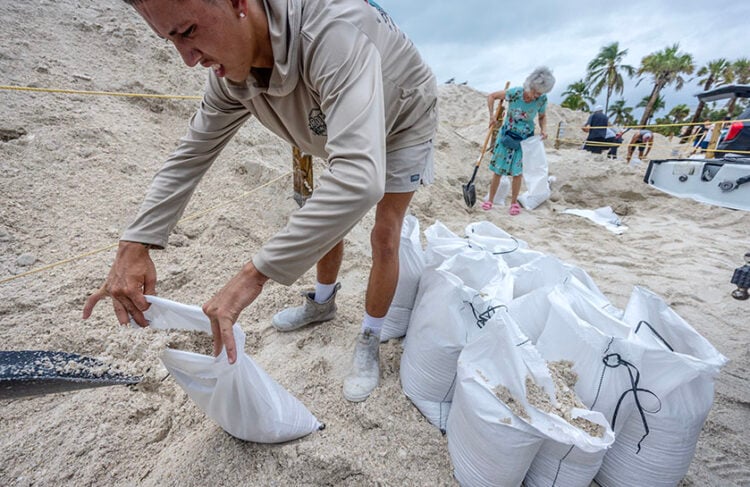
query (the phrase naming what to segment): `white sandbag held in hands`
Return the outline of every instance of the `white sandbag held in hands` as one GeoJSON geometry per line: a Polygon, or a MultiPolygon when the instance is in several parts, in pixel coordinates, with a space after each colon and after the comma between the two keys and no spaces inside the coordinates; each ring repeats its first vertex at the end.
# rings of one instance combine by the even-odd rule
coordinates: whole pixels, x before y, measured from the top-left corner
{"type": "Polygon", "coordinates": [[[416,297],[420,278],[424,269],[425,263],[424,251],[421,246],[419,230],[419,223],[416,217],[408,214],[404,220],[400,239],[399,256],[399,273],[398,282],[393,299],[384,321],[381,333],[381,341],[404,336],[406,332],[416,297]]]}
{"type": "Polygon", "coordinates": [[[483,324],[481,315],[491,315],[496,306],[509,302],[512,296],[512,284],[509,271],[503,261],[484,251],[473,251],[454,255],[436,269],[427,268],[420,283],[420,288],[404,343],[400,369],[401,382],[404,392],[430,422],[444,431],[453,393],[458,356],[469,338],[480,331],[483,324]]]}
{"type": "MultiPolygon", "coordinates": [[[[167,349],[160,356],[166,368],[188,395],[206,414],[229,434],[243,440],[261,443],[276,443],[288,441],[301,437],[321,428],[321,425],[305,406],[269,376],[244,352],[245,334],[236,323],[233,332],[238,352],[236,363],[229,365],[225,348],[217,358],[186,351],[167,349]]],[[[211,334],[210,322],[199,307],[186,305],[151,296],[146,296],[151,305],[144,314],[152,327],[159,329],[195,330],[211,334]]]]}
{"type": "Polygon", "coordinates": [[[649,403],[649,397],[644,398],[646,410],[655,410],[654,414],[646,413],[650,433],[644,437],[641,419],[634,414],[627,419],[614,447],[608,452],[597,478],[600,484],[607,487],[637,484],[664,487],[677,485],[686,475],[694,454],[700,432],[713,403],[714,380],[727,359],[686,322],[659,297],[646,289],[635,287],[632,293],[623,317],[624,321],[632,326],[632,340],[648,345],[642,360],[642,370],[659,372],[645,374],[640,386],[659,397],[658,409],[649,403]]]}
{"type": "Polygon", "coordinates": [[[526,209],[533,210],[549,198],[551,192],[548,179],[548,167],[543,143],[540,136],[534,136],[521,141],[522,150],[523,178],[527,190],[518,197],[519,203],[526,209]]]}

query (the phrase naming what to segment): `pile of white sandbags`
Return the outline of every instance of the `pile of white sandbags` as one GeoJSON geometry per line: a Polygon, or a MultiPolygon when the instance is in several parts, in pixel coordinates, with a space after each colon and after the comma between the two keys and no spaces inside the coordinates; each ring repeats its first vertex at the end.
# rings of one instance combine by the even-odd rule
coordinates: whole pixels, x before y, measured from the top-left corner
{"type": "Polygon", "coordinates": [[[713,380],[727,360],[654,293],[636,287],[624,312],[611,304],[584,270],[528,248],[526,244],[488,222],[470,224],[461,238],[437,221],[425,231],[424,265],[406,333],[400,373],[404,392],[432,424],[446,432],[455,475],[462,485],[588,486],[594,477],[601,486],[677,485],[687,472],[703,424],[713,402],[713,380]]]}

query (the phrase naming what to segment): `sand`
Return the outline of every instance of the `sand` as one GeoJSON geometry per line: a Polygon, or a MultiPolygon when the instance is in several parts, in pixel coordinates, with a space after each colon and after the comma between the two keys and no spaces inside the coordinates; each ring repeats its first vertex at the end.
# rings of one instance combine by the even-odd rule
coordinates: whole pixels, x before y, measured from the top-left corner
{"type": "MultiPolygon", "coordinates": [[[[102,358],[145,376],[142,383],[0,402],[0,485],[454,485],[446,439],[420,415],[401,391],[398,372],[402,343],[395,339],[382,346],[382,385],[361,405],[344,401],[340,390],[363,311],[363,297],[368,271],[372,211],[348,236],[337,318],[330,323],[286,334],[273,331],[270,317],[284,306],[299,304],[299,294],[315,280],[311,271],[289,288],[271,282],[239,321],[248,335],[247,352],[328,426],[325,430],[282,445],[249,444],[233,439],[203,415],[166,373],[157,356],[166,345],[208,353],[211,339],[195,334],[167,333],[119,327],[108,303],[99,306],[87,323],[79,318],[86,296],[101,284],[114,257],[112,250],[0,284],[0,340],[4,350],[60,350],[102,358]]],[[[731,360],[717,380],[715,404],[706,423],[684,485],[750,485],[750,393],[748,305],[732,299],[730,277],[749,247],[750,214],[670,197],[642,183],[643,166],[631,168],[622,161],[606,161],[567,145],[555,150],[548,141],[549,172],[556,177],[551,198],[537,209],[511,218],[504,207],[488,212],[464,207],[459,186],[469,177],[486,131],[485,94],[464,86],[441,86],[442,121],[436,141],[436,184],[419,191],[410,209],[424,228],[439,220],[458,233],[470,222],[488,220],[545,252],[586,269],[615,305],[623,308],[634,284],[654,290],[731,360]],[[583,218],[561,213],[566,208],[592,209],[612,205],[629,229],[619,237],[583,218]]],[[[137,209],[153,174],[180,137],[197,101],[0,91],[0,280],[114,243],[137,209]]],[[[0,2],[0,84],[84,90],[200,95],[206,73],[185,68],[173,48],[156,38],[122,2],[42,1],[32,11],[20,2],[0,2]]],[[[292,198],[291,175],[256,189],[291,170],[291,148],[252,120],[242,128],[201,183],[185,214],[225,205],[178,225],[166,250],[152,252],[159,274],[159,295],[186,303],[202,305],[283,223],[296,206],[292,198]]],[[[550,106],[549,132],[563,119],[576,136],[587,115],[550,106]]],[[[653,157],[667,157],[675,146],[657,135],[653,157]]],[[[476,183],[482,197],[490,178],[485,164],[476,183]]]]}

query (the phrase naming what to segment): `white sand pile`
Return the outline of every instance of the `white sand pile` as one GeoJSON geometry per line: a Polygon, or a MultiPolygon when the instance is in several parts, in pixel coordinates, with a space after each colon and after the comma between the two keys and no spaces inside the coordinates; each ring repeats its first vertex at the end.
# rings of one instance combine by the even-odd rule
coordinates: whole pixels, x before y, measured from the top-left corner
{"type": "MultiPolygon", "coordinates": [[[[114,254],[109,251],[0,285],[0,341],[4,350],[59,350],[105,358],[146,378],[136,388],[114,387],[0,402],[0,485],[453,485],[446,439],[424,419],[401,392],[398,376],[401,342],[395,339],[382,346],[382,384],[364,404],[347,403],[340,392],[361,318],[368,270],[372,212],[348,235],[337,319],[329,323],[282,335],[271,328],[270,316],[287,305],[300,303],[298,293],[314,282],[312,271],[290,288],[271,283],[240,319],[249,341],[246,349],[269,374],[298,397],[328,428],[284,445],[247,444],[234,439],[205,417],[166,373],[156,355],[167,345],[208,353],[211,339],[194,334],[166,333],[120,328],[108,304],[100,305],[87,323],[79,319],[86,296],[103,282],[114,254]]],[[[654,290],[731,360],[717,381],[716,402],[705,426],[685,485],[748,485],[750,481],[750,350],[749,305],[730,298],[732,272],[749,248],[750,214],[668,197],[642,184],[643,167],[630,169],[623,161],[604,161],[575,148],[547,149],[551,174],[557,177],[550,200],[534,211],[511,218],[502,207],[489,212],[464,207],[460,184],[468,179],[486,132],[487,112],[484,95],[464,86],[441,86],[441,126],[436,142],[436,184],[417,193],[411,209],[424,229],[438,219],[458,233],[471,221],[489,220],[538,249],[586,269],[614,304],[623,308],[634,284],[654,290]],[[561,213],[565,208],[594,208],[611,205],[630,229],[619,237],[582,218],[561,213]]],[[[151,177],[181,135],[197,101],[166,100],[2,91],[0,101],[0,280],[114,243],[140,203],[151,177]]],[[[85,90],[200,95],[205,73],[185,68],[172,48],[152,35],[132,10],[119,1],[61,0],[43,2],[31,11],[22,2],[0,2],[4,43],[0,43],[0,84],[85,90]]],[[[249,259],[295,208],[289,176],[226,206],[178,225],[166,251],[152,252],[159,274],[159,295],[185,303],[202,304],[249,259]]],[[[291,170],[291,149],[252,120],[243,127],[203,181],[185,214],[189,215],[230,200],[291,170]]],[[[587,116],[550,106],[549,133],[561,118],[581,125],[587,116]]],[[[671,150],[667,140],[657,136],[653,157],[668,156],[671,150]]],[[[479,197],[484,196],[490,176],[484,163],[477,184],[479,197]]]]}

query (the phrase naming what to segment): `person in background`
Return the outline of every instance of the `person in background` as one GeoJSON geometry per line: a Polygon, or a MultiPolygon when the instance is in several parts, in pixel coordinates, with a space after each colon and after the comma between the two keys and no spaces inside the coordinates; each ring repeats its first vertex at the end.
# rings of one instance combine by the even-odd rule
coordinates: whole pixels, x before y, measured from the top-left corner
{"type": "Polygon", "coordinates": [[[491,127],[499,121],[494,120],[494,105],[496,101],[504,99],[508,101],[505,121],[502,125],[496,139],[489,167],[493,173],[490,186],[489,199],[482,204],[483,211],[491,210],[502,176],[512,176],[510,215],[518,215],[521,210],[517,200],[522,182],[522,151],[520,142],[534,135],[534,117],[538,117],[541,139],[547,138],[546,123],[547,94],[551,91],[556,80],[548,67],[543,66],[535,69],[526,79],[522,87],[515,87],[489,94],[487,100],[491,127]]]}
{"type": "Polygon", "coordinates": [[[433,165],[433,138],[437,129],[437,85],[433,74],[414,46],[382,8],[362,0],[127,0],[158,36],[172,43],[187,65],[210,68],[203,100],[178,147],[155,176],[135,220],[122,235],[115,260],[104,285],[87,299],[82,316],[87,319],[99,300],[111,295],[118,322],[127,324],[131,316],[140,326],[148,326],[143,313],[149,306],[144,295],[156,293],[156,270],[148,252],[166,247],[168,238],[203,175],[242,124],[252,116],[289,143],[328,162],[328,169],[319,177],[319,184],[303,207],[292,213],[286,226],[263,245],[215,295],[202,306],[212,325],[215,356],[225,347],[230,364],[235,362],[238,353],[231,328],[243,310],[254,302],[269,279],[289,286],[315,264],[318,282],[301,307],[285,310],[273,318],[275,329],[286,332],[336,317],[337,276],[343,259],[343,237],[375,206],[375,221],[371,233],[372,262],[365,298],[364,318],[355,343],[351,369],[344,380],[343,395],[350,401],[364,401],[379,383],[379,334],[398,282],[400,229],[413,194],[433,165]]]}
{"type": "Polygon", "coordinates": [[[617,158],[617,152],[620,145],[623,141],[622,134],[623,136],[623,132],[609,125],[606,130],[606,134],[604,142],[609,149],[608,150],[607,158],[614,160],[617,158]]]}
{"type": "Polygon", "coordinates": [[[714,125],[709,120],[705,120],[702,126],[698,126],[697,134],[693,142],[693,149],[690,155],[693,155],[700,151],[700,152],[705,153],[708,147],[713,136],[714,129],[714,125]]]}
{"type": "Polygon", "coordinates": [[[583,146],[584,149],[595,154],[599,154],[608,147],[605,144],[609,122],[608,117],[604,114],[602,105],[597,105],[585,124],[581,130],[588,134],[586,141],[583,146]]]}
{"type": "Polygon", "coordinates": [[[633,155],[637,147],[639,155],[638,158],[643,159],[648,156],[653,146],[653,134],[650,130],[644,129],[640,129],[635,132],[630,141],[628,147],[628,153],[626,162],[630,163],[633,155]]]}

